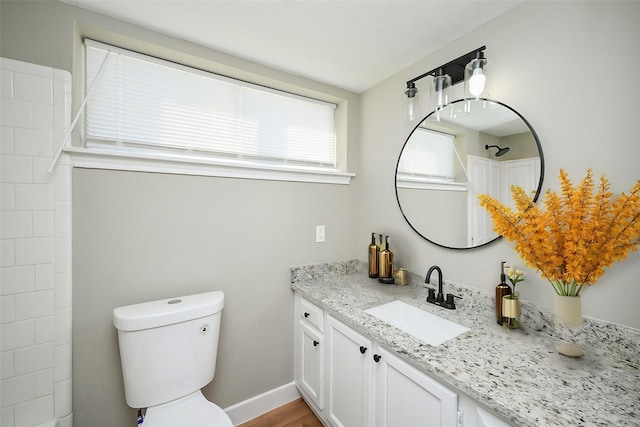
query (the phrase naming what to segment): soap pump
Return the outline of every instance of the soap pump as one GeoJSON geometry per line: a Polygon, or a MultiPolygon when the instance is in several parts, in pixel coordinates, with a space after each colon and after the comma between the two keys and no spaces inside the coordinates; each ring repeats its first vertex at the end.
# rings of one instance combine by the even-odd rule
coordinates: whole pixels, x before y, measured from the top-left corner
{"type": "Polygon", "coordinates": [[[371,242],[368,248],[368,255],[369,277],[372,278],[379,278],[379,259],[380,247],[376,243],[375,233],[371,233],[371,242]]]}
{"type": "Polygon", "coordinates": [[[503,315],[502,307],[503,297],[512,293],[510,287],[506,283],[505,266],[505,262],[501,262],[501,266],[500,283],[497,285],[495,293],[495,301],[496,319],[498,324],[501,325],[507,320],[503,315]]]}
{"type": "Polygon", "coordinates": [[[389,236],[385,236],[383,248],[380,252],[379,257],[379,282],[386,284],[394,284],[393,272],[394,256],[393,252],[390,249],[389,240],[389,236]]]}

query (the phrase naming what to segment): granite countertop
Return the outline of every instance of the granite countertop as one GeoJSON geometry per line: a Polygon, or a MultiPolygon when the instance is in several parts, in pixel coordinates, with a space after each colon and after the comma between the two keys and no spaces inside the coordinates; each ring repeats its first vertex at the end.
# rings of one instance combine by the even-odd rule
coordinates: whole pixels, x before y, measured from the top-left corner
{"type": "Polygon", "coordinates": [[[640,331],[585,319],[585,327],[589,336],[585,345],[585,355],[579,358],[572,358],[561,355],[555,350],[550,317],[529,307],[523,302],[522,329],[508,330],[496,324],[493,300],[488,294],[460,285],[445,283],[445,293],[450,292],[463,297],[456,300],[456,310],[448,310],[426,302],[427,290],[422,286],[424,279],[410,273],[410,286],[384,285],[368,277],[365,264],[357,259],[345,262],[291,267],[291,288],[347,325],[371,338],[421,370],[454,387],[492,409],[517,426],[640,426],[640,366],[639,362],[640,331]],[[468,332],[434,347],[368,314],[364,310],[397,299],[470,328],[468,332]]]}

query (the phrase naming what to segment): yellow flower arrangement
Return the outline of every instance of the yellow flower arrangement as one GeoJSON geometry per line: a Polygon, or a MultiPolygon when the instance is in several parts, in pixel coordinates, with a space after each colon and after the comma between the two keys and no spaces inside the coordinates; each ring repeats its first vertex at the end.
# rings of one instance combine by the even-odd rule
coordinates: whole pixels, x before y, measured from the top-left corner
{"type": "Polygon", "coordinates": [[[640,179],[634,185],[629,194],[623,193],[614,199],[607,178],[603,175],[600,179],[600,184],[594,194],[593,172],[590,168],[581,184],[575,187],[564,170],[560,170],[561,195],[547,190],[544,201],[545,209],[539,208],[521,187],[511,187],[516,207],[515,211],[503,205],[495,199],[485,194],[479,196],[481,206],[488,210],[494,222],[494,230],[507,240],[515,242],[515,248],[527,266],[539,271],[543,277],[549,280],[558,295],[569,296],[578,296],[584,286],[592,285],[604,274],[605,268],[627,257],[630,251],[636,250],[640,242],[640,179]]]}

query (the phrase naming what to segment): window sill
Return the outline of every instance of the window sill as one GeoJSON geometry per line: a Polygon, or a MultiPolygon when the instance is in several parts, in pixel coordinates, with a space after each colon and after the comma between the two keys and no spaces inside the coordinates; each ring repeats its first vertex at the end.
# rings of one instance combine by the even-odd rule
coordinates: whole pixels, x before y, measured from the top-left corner
{"type": "Polygon", "coordinates": [[[436,182],[432,181],[416,180],[405,178],[398,178],[396,184],[398,188],[428,190],[451,191],[467,191],[468,183],[448,182],[436,182]]]}
{"type": "Polygon", "coordinates": [[[315,170],[311,168],[301,168],[281,166],[240,165],[229,162],[214,160],[197,156],[187,156],[173,157],[144,153],[137,153],[91,149],[75,147],[67,147],[64,151],[70,155],[73,167],[146,172],[186,175],[190,175],[267,180],[318,183],[348,185],[354,174],[329,171],[315,170]]]}

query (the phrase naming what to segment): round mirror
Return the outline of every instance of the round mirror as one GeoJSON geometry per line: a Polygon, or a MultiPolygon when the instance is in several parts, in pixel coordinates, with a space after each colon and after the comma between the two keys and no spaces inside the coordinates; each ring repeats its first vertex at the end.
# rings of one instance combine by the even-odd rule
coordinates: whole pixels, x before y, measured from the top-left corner
{"type": "Polygon", "coordinates": [[[492,221],[487,211],[479,206],[478,198],[479,194],[488,194],[499,199],[504,204],[512,206],[511,185],[519,186],[530,192],[536,201],[540,193],[544,174],[544,161],[540,142],[534,130],[524,117],[508,106],[496,101],[484,99],[468,100],[455,101],[442,109],[431,113],[415,127],[405,142],[397,163],[395,181],[396,195],[401,212],[408,223],[419,235],[438,246],[455,249],[467,249],[485,245],[500,237],[493,231],[492,221]]]}

